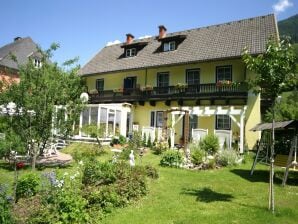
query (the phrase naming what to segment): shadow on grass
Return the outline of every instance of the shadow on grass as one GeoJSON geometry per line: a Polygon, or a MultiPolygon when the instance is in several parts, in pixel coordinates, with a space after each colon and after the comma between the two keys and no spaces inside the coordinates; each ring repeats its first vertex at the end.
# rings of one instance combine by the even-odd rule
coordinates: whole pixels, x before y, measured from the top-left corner
{"type": "Polygon", "coordinates": [[[209,188],[205,187],[206,188],[198,189],[183,189],[182,194],[196,196],[196,200],[202,202],[208,203],[218,201],[222,201],[227,202],[231,201],[234,197],[230,194],[226,194],[220,193],[214,191],[209,188]]]}
{"type": "MultiPolygon", "coordinates": [[[[254,175],[250,175],[250,170],[240,169],[234,169],[229,172],[231,172],[241,177],[246,180],[250,181],[251,182],[260,182],[269,183],[269,170],[255,170],[253,174],[254,175]]],[[[287,185],[298,185],[298,172],[296,171],[291,171],[288,176],[287,185]]],[[[274,179],[274,183],[277,184],[281,184],[283,179],[284,173],[284,171],[275,171],[274,179]]]]}

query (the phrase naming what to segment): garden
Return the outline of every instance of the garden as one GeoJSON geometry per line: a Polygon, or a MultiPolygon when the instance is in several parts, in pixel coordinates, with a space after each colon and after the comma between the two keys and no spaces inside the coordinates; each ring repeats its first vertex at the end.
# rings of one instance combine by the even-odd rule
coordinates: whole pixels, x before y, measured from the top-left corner
{"type": "Polygon", "coordinates": [[[268,167],[259,164],[253,177],[249,175],[253,155],[248,153],[241,157],[231,149],[219,150],[217,137],[209,135],[199,143],[190,143],[190,156],[187,161],[184,151],[169,149],[166,142],[153,142],[148,148],[148,141],[144,141],[140,133],[135,133],[129,142],[121,136],[113,139],[111,146],[86,143],[72,143],[61,151],[73,156],[73,162],[67,166],[57,167],[48,167],[38,166],[34,172],[27,166],[18,168],[18,184],[16,190],[16,199],[13,198],[14,174],[13,168],[2,160],[0,170],[1,194],[0,199],[1,223],[252,223],[291,223],[298,218],[298,213],[296,209],[298,201],[297,173],[290,173],[289,185],[284,188],[280,186],[283,171],[279,170],[275,175],[276,191],[276,212],[274,216],[267,210],[268,167]],[[114,145],[120,145],[123,151],[115,158],[114,145]],[[134,164],[129,163],[131,151],[133,149],[134,164]]]}

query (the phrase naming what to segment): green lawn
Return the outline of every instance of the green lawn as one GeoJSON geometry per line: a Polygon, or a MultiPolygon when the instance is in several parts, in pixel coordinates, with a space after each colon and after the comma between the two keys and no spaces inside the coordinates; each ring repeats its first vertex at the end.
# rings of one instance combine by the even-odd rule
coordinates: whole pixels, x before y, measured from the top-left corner
{"type": "MultiPolygon", "coordinates": [[[[275,187],[276,193],[276,214],[272,215],[268,210],[268,181],[269,175],[267,166],[258,165],[253,177],[249,175],[251,161],[248,161],[246,164],[232,168],[226,168],[218,170],[200,171],[193,171],[171,168],[167,168],[159,167],[160,179],[150,182],[150,192],[145,198],[123,209],[118,209],[106,217],[102,222],[106,224],[129,223],[129,224],[152,223],[160,224],[222,223],[295,223],[298,219],[298,177],[296,174],[294,179],[290,179],[290,184],[283,189],[280,185],[280,179],[276,179],[277,183],[275,187]]],[[[143,163],[149,163],[157,166],[159,161],[159,157],[148,153],[143,159],[143,163]]],[[[279,169],[279,175],[282,175],[279,169]]]]}
{"type": "MultiPolygon", "coordinates": [[[[282,224],[298,222],[298,172],[292,173],[295,178],[290,179],[288,187],[282,188],[280,184],[280,179],[276,178],[275,192],[276,200],[276,211],[275,215],[271,214],[267,209],[268,205],[268,181],[269,175],[267,166],[258,165],[254,175],[251,178],[249,171],[251,164],[250,159],[246,164],[232,168],[225,168],[217,170],[201,171],[192,171],[180,169],[159,167],[159,156],[148,153],[144,156],[142,164],[151,164],[159,168],[160,178],[149,182],[149,192],[147,196],[139,200],[124,208],[116,209],[101,221],[106,224],[115,224],[119,223],[136,224],[164,224],[219,223],[284,223],[282,224]]],[[[12,181],[12,172],[8,172],[6,169],[0,168],[0,180],[2,183],[8,180],[12,181]]],[[[106,160],[111,158],[111,153],[107,153],[98,159],[106,160]]],[[[140,165],[140,159],[136,162],[140,165]]],[[[279,170],[278,175],[282,175],[279,170]]]]}

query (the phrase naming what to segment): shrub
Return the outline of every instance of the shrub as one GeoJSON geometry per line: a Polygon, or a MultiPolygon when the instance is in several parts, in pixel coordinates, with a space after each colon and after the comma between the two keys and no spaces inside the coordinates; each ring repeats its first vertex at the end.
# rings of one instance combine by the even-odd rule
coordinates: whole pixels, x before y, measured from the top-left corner
{"type": "Polygon", "coordinates": [[[201,165],[199,164],[203,163],[206,153],[206,152],[199,147],[199,144],[193,143],[188,147],[190,147],[191,155],[191,162],[196,165],[201,165]]]}
{"type": "Polygon", "coordinates": [[[147,147],[151,148],[152,146],[151,135],[149,134],[147,142],[147,147]]]}
{"type": "Polygon", "coordinates": [[[236,152],[237,151],[231,150],[223,150],[219,152],[217,159],[217,163],[222,166],[232,166],[237,165],[238,161],[239,161],[239,157],[236,152]]]}
{"type": "Polygon", "coordinates": [[[101,185],[108,184],[112,183],[116,181],[116,177],[115,166],[112,164],[107,162],[103,163],[101,163],[95,160],[90,160],[90,161],[86,163],[83,173],[83,176],[82,183],[86,185],[91,185],[89,184],[96,185],[101,185]]]}
{"type": "Polygon", "coordinates": [[[2,185],[0,185],[0,223],[7,224],[15,223],[14,222],[13,217],[11,213],[11,205],[12,197],[9,197],[7,194],[7,190],[6,186],[2,185]]]}
{"type": "Polygon", "coordinates": [[[213,155],[218,151],[220,146],[219,147],[219,142],[218,137],[213,134],[210,134],[206,136],[206,137],[201,140],[199,144],[201,149],[210,154],[213,155]]]}
{"type": "Polygon", "coordinates": [[[16,191],[16,200],[17,200],[23,197],[29,197],[35,195],[38,191],[39,184],[40,182],[40,178],[34,173],[28,173],[21,177],[18,181],[16,191]]]}
{"type": "Polygon", "coordinates": [[[162,154],[162,158],[160,162],[160,165],[165,166],[175,167],[179,167],[182,163],[183,161],[183,157],[181,153],[179,151],[175,150],[167,150],[162,154]]]}
{"type": "Polygon", "coordinates": [[[213,169],[216,168],[216,160],[214,159],[209,159],[208,162],[208,167],[209,169],[213,169]]]}
{"type": "Polygon", "coordinates": [[[159,142],[155,142],[152,148],[152,150],[154,153],[155,154],[159,155],[168,150],[169,148],[168,142],[166,141],[161,141],[159,142]]]}
{"type": "Polygon", "coordinates": [[[116,144],[118,144],[122,145],[126,144],[127,140],[126,142],[126,137],[122,135],[118,136],[113,136],[113,137],[110,144],[112,146],[116,144]]]}
{"type": "Polygon", "coordinates": [[[131,150],[134,150],[129,148],[129,147],[127,147],[123,149],[119,156],[119,160],[126,161],[129,159],[129,156],[131,152],[131,150]]]}
{"type": "Polygon", "coordinates": [[[156,168],[150,165],[146,165],[145,167],[145,171],[148,178],[149,177],[153,179],[157,179],[159,176],[158,172],[156,168]]]}
{"type": "Polygon", "coordinates": [[[135,150],[141,147],[142,145],[142,137],[140,132],[134,131],[132,137],[128,143],[128,146],[131,150],[135,150]]]}
{"type": "Polygon", "coordinates": [[[105,147],[107,146],[103,146],[100,148],[95,144],[74,143],[73,143],[62,150],[62,152],[66,153],[71,154],[74,160],[78,162],[78,161],[83,160],[88,160],[91,158],[102,155],[104,152],[105,154],[105,147]]]}
{"type": "Polygon", "coordinates": [[[101,209],[105,212],[110,212],[113,207],[121,207],[125,205],[133,199],[138,198],[147,193],[146,174],[148,170],[148,176],[150,175],[156,177],[157,173],[153,168],[147,168],[138,166],[134,167],[130,167],[127,163],[115,163],[107,165],[100,164],[97,160],[90,165],[87,165],[88,169],[88,172],[84,172],[83,181],[85,185],[84,190],[84,196],[88,201],[88,206],[93,208],[96,207],[101,209]],[[111,181],[103,181],[106,177],[110,177],[111,175],[114,179],[111,181]],[[102,167],[107,166],[110,168],[108,169],[102,167]]]}

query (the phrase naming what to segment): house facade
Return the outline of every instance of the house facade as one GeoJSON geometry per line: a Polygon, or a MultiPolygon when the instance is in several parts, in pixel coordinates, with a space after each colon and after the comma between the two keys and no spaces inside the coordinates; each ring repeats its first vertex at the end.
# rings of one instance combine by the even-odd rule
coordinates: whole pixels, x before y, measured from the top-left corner
{"type": "MultiPolygon", "coordinates": [[[[222,138],[221,145],[225,143],[230,147],[236,144],[242,153],[245,145],[252,149],[260,134],[248,130],[261,121],[261,114],[260,95],[256,95],[250,91],[245,83],[249,79],[253,79],[254,74],[247,69],[241,58],[242,50],[246,47],[251,54],[258,55],[265,51],[266,42],[271,38],[278,38],[278,32],[274,14],[253,18],[179,32],[167,33],[166,27],[160,26],[156,36],[142,39],[134,39],[133,34],[126,34],[126,42],[105,47],[81,69],[80,74],[86,81],[88,89],[90,107],[103,104],[109,105],[123,103],[129,104],[131,108],[126,120],[122,125],[122,134],[132,132],[133,128],[144,131],[153,130],[151,134],[165,126],[171,129],[170,133],[172,144],[177,143],[186,136],[190,139],[198,140],[208,133],[214,133],[222,138]],[[189,118],[184,117],[187,111],[189,118]]],[[[89,108],[89,119],[84,122],[90,123],[91,112],[89,108]]],[[[94,122],[100,124],[100,114],[94,122]]]]}
{"type": "Polygon", "coordinates": [[[13,82],[19,82],[19,76],[18,71],[19,69],[19,65],[23,65],[27,63],[30,57],[32,58],[36,66],[40,66],[40,55],[39,57],[37,46],[29,36],[24,38],[20,37],[15,37],[13,42],[1,47],[0,48],[0,81],[4,84],[8,85],[13,82]]]}

